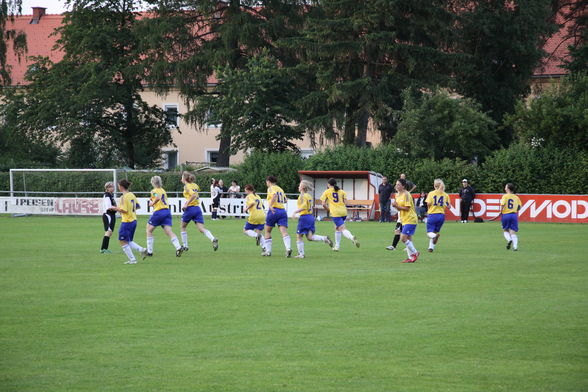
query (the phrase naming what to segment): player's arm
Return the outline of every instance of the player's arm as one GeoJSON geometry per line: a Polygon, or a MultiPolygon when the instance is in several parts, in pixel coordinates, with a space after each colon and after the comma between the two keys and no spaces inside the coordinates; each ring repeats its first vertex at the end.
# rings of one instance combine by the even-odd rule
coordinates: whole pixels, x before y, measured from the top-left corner
{"type": "Polygon", "coordinates": [[[275,212],[274,208],[274,204],[277,198],[277,194],[275,193],[274,193],[268,203],[269,204],[269,208],[273,214],[275,212]]]}
{"type": "Polygon", "coordinates": [[[246,205],[245,212],[247,212],[255,206],[256,204],[253,200],[252,202],[246,205]]]}
{"type": "Polygon", "coordinates": [[[157,193],[153,193],[153,195],[149,202],[149,206],[153,207],[155,204],[161,200],[161,198],[157,193]]]}
{"type": "Polygon", "coordinates": [[[185,211],[190,203],[194,200],[196,199],[197,195],[194,191],[193,193],[192,191],[191,196],[185,203],[182,207],[182,210],[185,211]]]}
{"type": "Polygon", "coordinates": [[[126,206],[125,201],[121,196],[121,198],[119,201],[119,207],[112,207],[113,211],[116,211],[122,213],[126,213],[129,211],[125,208],[122,208],[126,206]]]}

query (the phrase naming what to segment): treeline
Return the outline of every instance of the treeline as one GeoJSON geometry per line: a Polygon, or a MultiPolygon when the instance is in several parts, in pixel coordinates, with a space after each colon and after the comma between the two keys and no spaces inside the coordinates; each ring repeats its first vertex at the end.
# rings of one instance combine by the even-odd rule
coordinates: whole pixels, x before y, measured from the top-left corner
{"type": "MultiPolygon", "coordinates": [[[[437,160],[426,158],[415,159],[407,156],[392,145],[383,145],[373,149],[350,146],[343,146],[314,155],[304,160],[297,154],[288,152],[280,153],[267,153],[255,152],[247,156],[243,164],[237,166],[235,172],[212,175],[197,175],[196,181],[200,186],[202,192],[208,192],[212,177],[222,179],[228,187],[233,179],[241,185],[252,184],[260,192],[266,192],[265,179],[267,175],[275,175],[286,192],[296,193],[299,180],[298,170],[369,170],[384,174],[393,180],[404,172],[418,186],[416,191],[430,191],[434,178],[443,178],[449,192],[458,192],[462,178],[467,178],[478,192],[502,193],[506,182],[513,182],[521,193],[562,194],[588,194],[588,152],[556,147],[532,148],[518,143],[508,148],[491,153],[483,164],[474,165],[458,158],[437,160]]],[[[110,174],[91,175],[70,172],[66,173],[51,173],[19,175],[15,176],[15,189],[23,190],[25,185],[28,192],[101,192],[105,181],[112,179],[110,174]]],[[[130,171],[119,174],[133,182],[133,189],[137,191],[150,191],[150,176],[157,175],[162,177],[165,189],[169,192],[181,192],[180,172],[138,172],[130,171]]],[[[0,190],[9,190],[8,173],[0,173],[0,190]]]]}
{"type": "Polygon", "coordinates": [[[262,0],[221,1],[213,0],[92,0],[71,0],[72,11],[64,16],[57,45],[65,56],[58,63],[39,57],[27,73],[27,89],[2,89],[0,136],[0,167],[46,166],[55,167],[109,167],[152,168],[160,165],[161,148],[172,140],[163,110],[147,104],[140,95],[146,85],[161,93],[178,90],[189,110],[181,115],[186,122],[202,129],[205,124],[220,124],[218,165],[228,167],[230,155],[239,149],[272,152],[295,150],[295,142],[307,134],[319,143],[328,139],[338,144],[366,147],[368,128],[376,129],[383,143],[391,143],[413,158],[449,159],[481,162],[488,154],[520,140],[546,145],[559,140],[552,132],[563,123],[574,135],[565,139],[585,150],[585,138],[576,136],[586,128],[575,89],[562,90],[546,104],[531,106],[534,116],[519,102],[529,95],[531,76],[545,54],[542,49],[546,39],[560,28],[560,20],[566,20],[575,37],[568,67],[574,74],[586,69],[585,22],[583,7],[556,0],[425,1],[403,0],[322,0],[318,1],[262,0]],[[138,13],[138,6],[148,4],[147,14],[138,13]],[[218,83],[211,87],[209,77],[215,74],[218,83]],[[554,110],[567,111],[563,116],[552,116],[554,110]],[[545,119],[562,118],[560,124],[545,119]]]}

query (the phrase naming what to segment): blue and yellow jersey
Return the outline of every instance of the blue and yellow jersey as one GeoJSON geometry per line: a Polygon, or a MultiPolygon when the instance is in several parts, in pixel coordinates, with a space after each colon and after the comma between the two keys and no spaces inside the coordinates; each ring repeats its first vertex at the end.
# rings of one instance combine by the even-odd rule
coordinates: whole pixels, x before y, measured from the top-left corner
{"type": "Polygon", "coordinates": [[[271,207],[275,208],[284,209],[284,205],[287,201],[283,189],[276,185],[272,185],[274,186],[269,187],[267,191],[267,200],[270,201],[275,194],[276,196],[275,202],[271,205],[268,207],[273,208],[271,207]]]}
{"type": "Polygon", "coordinates": [[[433,191],[429,192],[427,196],[425,201],[428,207],[428,214],[445,214],[445,208],[450,206],[450,198],[448,194],[442,191],[438,190],[433,191]]]}
{"type": "Polygon", "coordinates": [[[200,189],[198,185],[194,183],[188,183],[184,185],[183,196],[188,200],[194,195],[196,195],[194,199],[189,203],[188,202],[188,207],[193,206],[199,206],[200,202],[199,197],[199,193],[200,189]]]}
{"type": "Polygon", "coordinates": [[[404,207],[409,207],[409,210],[399,209],[400,220],[403,225],[412,224],[416,225],[418,221],[413,198],[408,191],[396,194],[396,202],[399,206],[404,207]]]}
{"type": "Polygon", "coordinates": [[[508,194],[503,195],[500,202],[502,214],[517,213],[522,205],[520,198],[515,194],[510,194],[506,193],[508,194]]]}
{"type": "Polygon", "coordinates": [[[297,200],[297,209],[301,210],[299,213],[300,216],[305,215],[312,214],[313,203],[313,199],[312,198],[308,193],[304,193],[299,196],[297,200]]]}
{"type": "Polygon", "coordinates": [[[247,219],[247,222],[258,225],[259,224],[264,224],[266,218],[262,199],[256,194],[252,193],[247,196],[245,202],[246,206],[251,206],[248,211],[249,211],[249,215],[247,219]]]}
{"type": "Polygon", "coordinates": [[[328,205],[330,212],[330,217],[342,217],[347,216],[346,199],[347,199],[345,191],[341,189],[337,191],[333,188],[329,188],[324,191],[320,198],[322,202],[328,201],[328,205]]]}
{"type": "Polygon", "coordinates": [[[163,188],[155,188],[151,190],[151,193],[150,198],[152,202],[158,198],[160,199],[154,204],[153,205],[153,212],[158,211],[164,209],[169,209],[168,202],[167,194],[163,188]]]}
{"type": "Polygon", "coordinates": [[[136,220],[136,211],[138,203],[136,196],[131,192],[127,192],[122,195],[120,199],[119,208],[127,212],[121,212],[121,217],[122,222],[132,222],[136,220]]]}

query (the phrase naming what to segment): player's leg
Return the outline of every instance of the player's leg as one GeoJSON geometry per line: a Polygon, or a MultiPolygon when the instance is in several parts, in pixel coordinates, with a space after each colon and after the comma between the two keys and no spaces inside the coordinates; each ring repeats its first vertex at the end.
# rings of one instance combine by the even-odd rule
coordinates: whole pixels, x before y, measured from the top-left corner
{"type": "Polygon", "coordinates": [[[170,239],[170,240],[176,251],[176,257],[180,257],[184,251],[175,233],[173,233],[171,225],[164,225],[162,228],[166,234],[170,239]]]}
{"type": "Polygon", "coordinates": [[[149,223],[146,226],[146,234],[147,252],[150,257],[153,253],[154,246],[154,242],[153,233],[155,228],[156,227],[149,223]]]}
{"type": "Polygon", "coordinates": [[[265,249],[263,253],[261,254],[264,256],[271,256],[272,248],[272,240],[271,233],[273,228],[274,227],[267,224],[265,226],[265,249]]]}
{"type": "MultiPolygon", "coordinates": [[[[292,252],[291,245],[291,239],[287,230],[287,225],[282,224],[278,226],[282,236],[283,241],[286,251],[286,256],[287,258],[291,257],[292,252]]],[[[287,216],[286,219],[287,221],[287,216]]]]}
{"type": "MultiPolygon", "coordinates": [[[[353,242],[353,243],[358,249],[360,246],[360,244],[356,237],[348,230],[344,224],[341,227],[340,225],[342,235],[346,238],[353,242]]],[[[346,217],[342,218],[345,219],[345,218],[346,217]]]]}
{"type": "MultiPolygon", "coordinates": [[[[297,258],[303,258],[305,257],[304,240],[303,242],[304,234],[300,233],[297,233],[297,248],[298,254],[294,257],[297,258]]],[[[311,238],[312,236],[313,235],[309,232],[308,231],[307,236],[308,238],[309,234],[311,238]]]]}
{"type": "Polygon", "coordinates": [[[218,248],[218,240],[210,231],[205,228],[204,224],[200,222],[196,222],[196,224],[200,232],[206,236],[212,243],[213,247],[213,249],[215,252],[218,248]]]}

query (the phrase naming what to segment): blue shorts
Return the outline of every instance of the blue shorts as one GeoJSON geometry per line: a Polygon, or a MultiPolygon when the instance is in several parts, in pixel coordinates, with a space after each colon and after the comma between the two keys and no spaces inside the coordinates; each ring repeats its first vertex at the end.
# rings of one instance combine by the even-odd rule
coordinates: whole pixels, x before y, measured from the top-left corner
{"type": "Polygon", "coordinates": [[[404,224],[402,228],[402,234],[409,236],[411,236],[415,233],[417,226],[416,224],[404,224]]]}
{"type": "Polygon", "coordinates": [[[345,224],[346,216],[343,217],[333,217],[332,219],[334,223],[337,228],[345,224]]]}
{"type": "Polygon", "coordinates": [[[170,210],[166,208],[154,212],[150,218],[148,222],[148,224],[155,227],[160,226],[172,226],[172,216],[170,210]]]}
{"type": "Polygon", "coordinates": [[[119,228],[119,240],[129,242],[133,241],[134,235],[136,229],[137,223],[136,219],[135,221],[131,222],[122,222],[119,228]]]}
{"type": "Polygon", "coordinates": [[[439,213],[435,213],[437,214],[432,214],[428,215],[426,225],[428,234],[429,233],[439,233],[444,223],[445,218],[445,214],[439,213]]]}
{"type": "Polygon", "coordinates": [[[267,215],[266,218],[266,226],[275,227],[275,225],[281,226],[288,227],[288,217],[286,211],[283,209],[274,208],[275,212],[272,213],[271,209],[269,210],[267,215]]]}
{"type": "Polygon", "coordinates": [[[518,232],[518,214],[516,213],[510,213],[506,214],[503,214],[502,217],[501,222],[502,220],[502,226],[503,230],[511,230],[515,232],[518,232]]]}
{"type": "Polygon", "coordinates": [[[191,206],[187,207],[182,216],[182,221],[186,223],[190,222],[191,221],[195,221],[193,222],[204,224],[204,221],[202,211],[200,207],[198,206],[191,206]]]}
{"type": "Polygon", "coordinates": [[[264,224],[254,224],[247,222],[246,221],[244,228],[244,230],[264,230],[264,224]]]}
{"type": "Polygon", "coordinates": [[[306,215],[301,215],[298,222],[297,230],[297,234],[306,234],[310,232],[314,233],[315,231],[315,220],[313,215],[311,214],[304,214],[306,215]]]}

